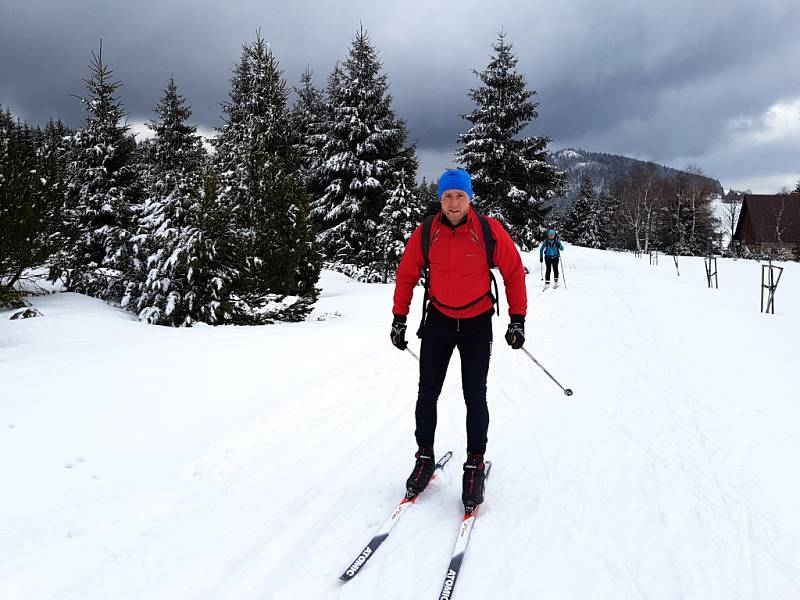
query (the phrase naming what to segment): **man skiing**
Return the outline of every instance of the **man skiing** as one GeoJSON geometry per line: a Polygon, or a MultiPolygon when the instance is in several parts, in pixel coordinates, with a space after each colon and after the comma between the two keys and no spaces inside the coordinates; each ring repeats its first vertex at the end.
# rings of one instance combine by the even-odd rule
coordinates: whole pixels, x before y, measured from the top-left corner
{"type": "Polygon", "coordinates": [[[546,265],[545,278],[545,289],[550,285],[551,266],[554,272],[554,287],[558,287],[559,279],[559,268],[560,252],[564,250],[563,246],[558,238],[556,231],[550,228],[547,232],[547,237],[542,243],[540,247],[540,263],[544,261],[546,265]]]}
{"type": "Polygon", "coordinates": [[[414,289],[424,268],[429,267],[426,310],[417,336],[421,337],[419,389],[415,412],[417,452],[415,466],[406,483],[408,497],[414,497],[426,487],[434,471],[434,437],[437,419],[437,403],[453,350],[457,347],[460,355],[463,393],[467,409],[467,457],[464,466],[462,499],[468,511],[484,501],[485,455],[489,417],[486,396],[486,383],[492,344],[491,318],[496,300],[491,291],[490,265],[497,265],[504,281],[511,320],[504,338],[513,349],[521,348],[525,340],[524,326],[527,304],[524,268],[518,251],[508,233],[498,221],[478,214],[470,205],[473,195],[470,175],[460,168],[444,171],[437,184],[441,211],[416,228],[408,241],[397,270],[391,333],[391,342],[402,351],[406,349],[406,321],[414,289]],[[423,244],[423,231],[428,233],[429,244],[423,244]],[[486,239],[485,232],[489,233],[491,240],[486,239]]]}

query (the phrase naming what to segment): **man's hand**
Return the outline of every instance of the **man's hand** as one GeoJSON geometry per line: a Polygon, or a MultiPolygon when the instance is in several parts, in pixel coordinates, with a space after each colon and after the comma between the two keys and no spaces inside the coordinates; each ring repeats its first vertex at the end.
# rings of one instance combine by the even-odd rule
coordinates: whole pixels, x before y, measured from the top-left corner
{"type": "Polygon", "coordinates": [[[525,341],[524,322],[524,317],[520,315],[511,315],[511,321],[509,324],[505,337],[506,341],[510,345],[512,349],[521,349],[525,341]]]}
{"type": "Polygon", "coordinates": [[[397,348],[402,351],[406,349],[408,344],[405,339],[406,327],[406,316],[400,315],[395,315],[392,324],[390,336],[392,344],[397,348]]]}

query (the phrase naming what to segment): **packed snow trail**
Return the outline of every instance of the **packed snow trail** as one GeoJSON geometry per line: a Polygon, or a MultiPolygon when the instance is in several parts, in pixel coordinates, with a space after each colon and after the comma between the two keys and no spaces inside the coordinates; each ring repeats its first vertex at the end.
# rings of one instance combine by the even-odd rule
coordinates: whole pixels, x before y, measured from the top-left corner
{"type": "MultiPolygon", "coordinates": [[[[395,504],[414,460],[413,417],[418,363],[389,344],[392,285],[362,285],[326,271],[321,301],[306,323],[255,328],[206,327],[178,330],[143,325],[93,299],[69,293],[34,299],[45,317],[11,322],[0,312],[0,467],[5,477],[0,502],[0,595],[4,600],[95,599],[434,598],[440,589],[462,508],[460,483],[465,435],[459,368],[450,369],[439,404],[436,450],[460,449],[356,579],[342,586],[337,577],[395,504]]],[[[527,255],[529,300],[525,347],[574,395],[569,398],[521,353],[511,350],[502,339],[508,315],[493,320],[495,341],[488,386],[491,419],[487,457],[496,464],[458,582],[456,598],[627,599],[691,598],[788,600],[800,598],[800,489],[793,464],[800,451],[796,342],[800,328],[800,265],[787,263],[773,316],[758,314],[758,262],[720,260],[720,290],[706,289],[702,259],[681,258],[681,278],[670,263],[651,268],[645,257],[567,247],[563,259],[569,287],[542,292],[536,254],[527,255]]],[[[416,331],[420,291],[416,290],[408,331],[416,331]]]]}

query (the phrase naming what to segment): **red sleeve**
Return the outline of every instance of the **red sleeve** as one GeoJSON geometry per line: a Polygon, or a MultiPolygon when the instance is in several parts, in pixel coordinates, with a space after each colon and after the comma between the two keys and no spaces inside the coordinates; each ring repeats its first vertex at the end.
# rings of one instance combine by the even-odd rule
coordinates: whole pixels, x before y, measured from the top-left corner
{"type": "Polygon", "coordinates": [[[422,250],[421,237],[421,224],[413,232],[407,243],[396,273],[393,314],[398,315],[408,315],[414,288],[419,280],[424,261],[422,250]]]}
{"type": "Polygon", "coordinates": [[[494,219],[488,219],[496,242],[494,253],[494,261],[503,278],[509,310],[509,315],[518,315],[525,316],[527,309],[527,295],[524,269],[520,255],[512,239],[500,222],[494,219]]]}

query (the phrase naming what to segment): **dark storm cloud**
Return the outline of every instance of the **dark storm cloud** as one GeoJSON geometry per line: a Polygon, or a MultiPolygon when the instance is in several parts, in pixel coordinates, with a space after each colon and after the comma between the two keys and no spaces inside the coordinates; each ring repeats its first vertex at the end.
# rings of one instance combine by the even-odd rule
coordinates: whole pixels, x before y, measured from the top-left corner
{"type": "Polygon", "coordinates": [[[195,121],[206,130],[219,124],[219,102],[226,97],[231,65],[259,26],[281,62],[290,85],[296,82],[301,71],[310,66],[320,87],[336,61],[344,56],[360,22],[369,31],[389,75],[397,113],[406,120],[423,158],[422,173],[431,176],[452,162],[456,136],[469,125],[459,117],[473,108],[465,92],[479,83],[471,70],[485,67],[498,30],[506,30],[531,88],[536,89],[540,116],[529,132],[551,136],[554,148],[573,145],[599,151],[618,152],[665,162],[688,160],[713,165],[715,177],[743,180],[742,166],[752,162],[753,177],[765,177],[770,165],[790,173],[786,148],[800,149],[800,140],[779,140],[772,144],[737,145],[736,167],[720,159],[730,155],[731,121],[742,118],[760,119],[774,103],[800,98],[800,84],[796,64],[800,51],[800,3],[789,0],[688,2],[575,1],[560,3],[505,1],[430,2],[415,0],[398,3],[304,1],[182,2],[22,1],[6,0],[0,12],[0,102],[28,120],[40,123],[53,115],[77,126],[82,120],[80,105],[70,94],[82,94],[90,52],[103,37],[104,57],[124,84],[121,95],[133,121],[147,121],[167,79],[172,73],[193,107],[195,121]],[[749,160],[748,149],[758,153],[758,160],[749,160]]]}

